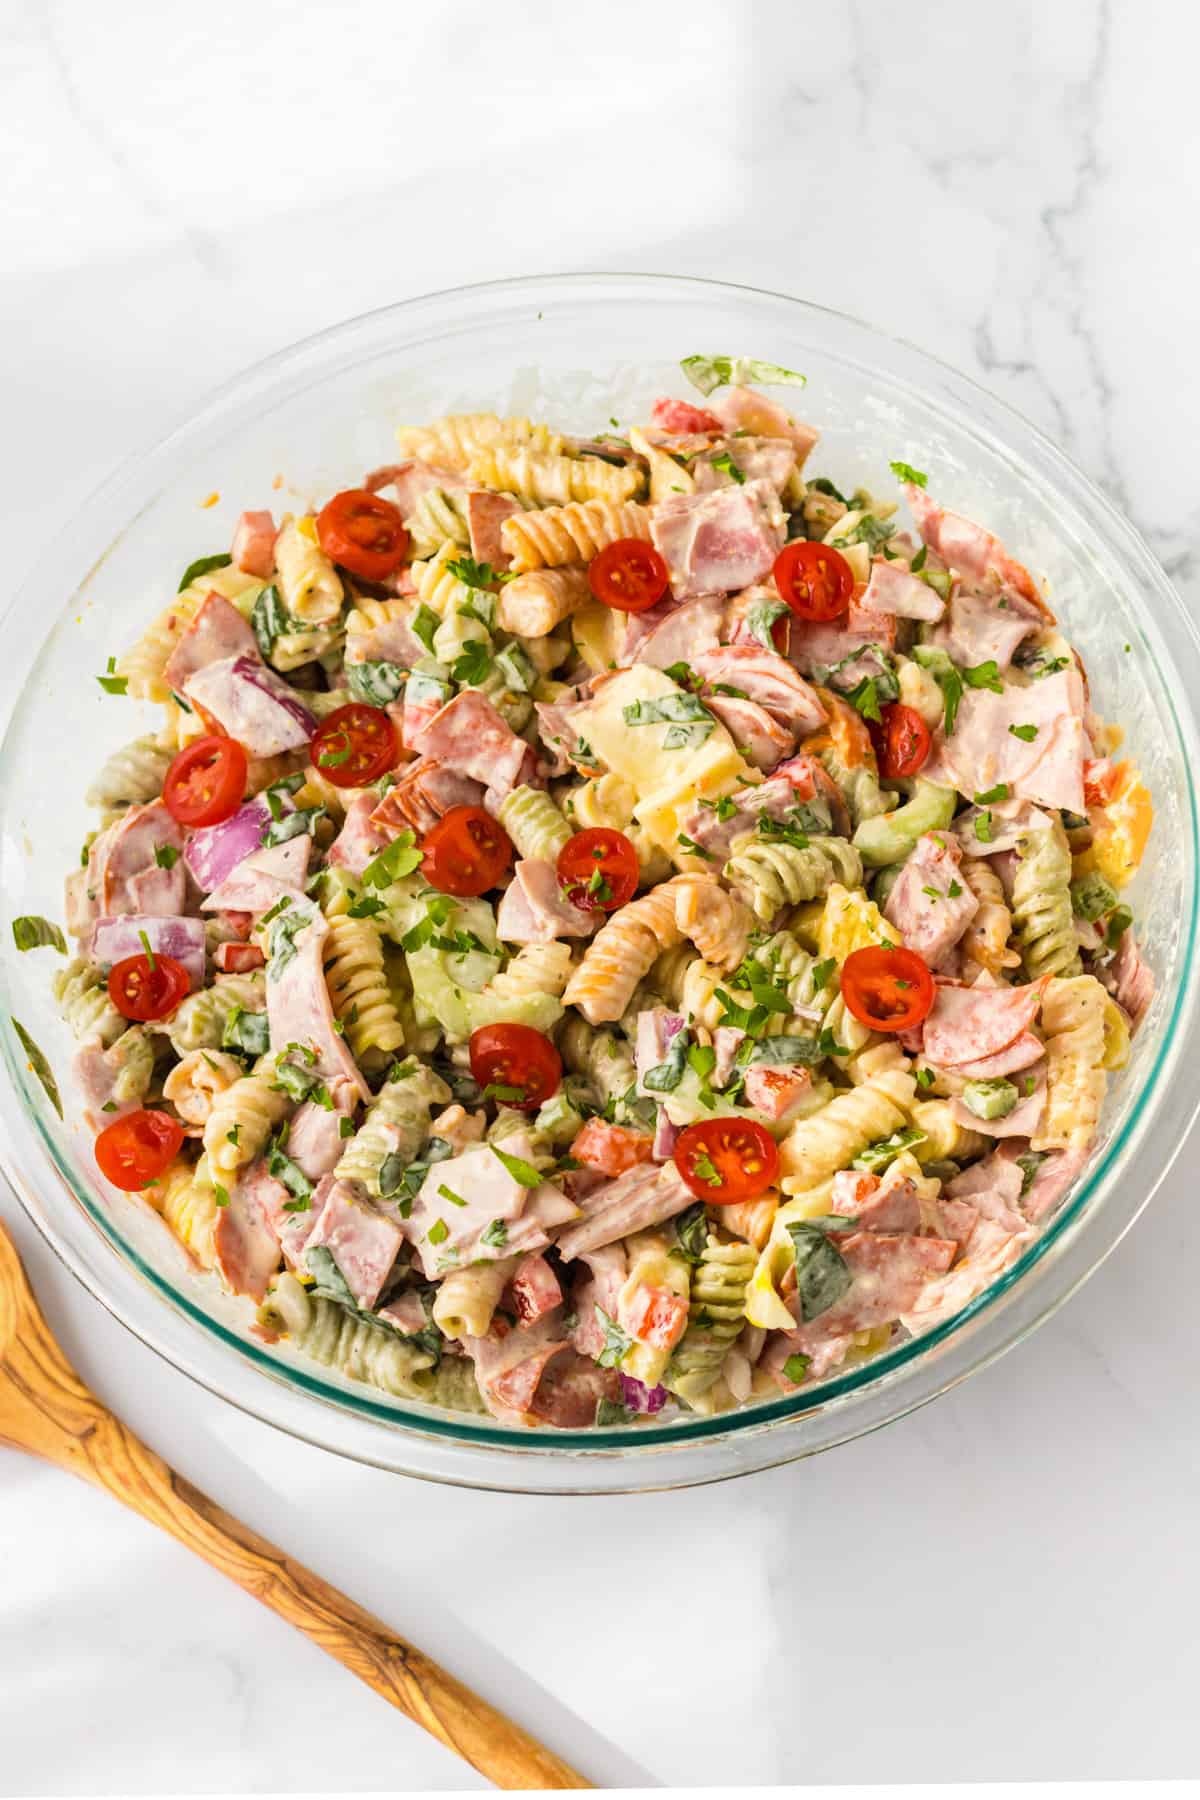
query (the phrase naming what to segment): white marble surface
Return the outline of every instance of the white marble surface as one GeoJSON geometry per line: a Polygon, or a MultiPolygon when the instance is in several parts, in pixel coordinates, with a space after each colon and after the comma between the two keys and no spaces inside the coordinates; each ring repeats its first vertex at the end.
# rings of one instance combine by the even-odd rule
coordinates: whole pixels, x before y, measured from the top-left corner
{"type": "MultiPolygon", "coordinates": [[[[713,274],[791,291],[869,317],[979,375],[1046,427],[1129,511],[1195,599],[1197,247],[1196,22],[1168,0],[810,5],[805,0],[609,6],[313,4],[311,0],[127,0],[121,5],[0,3],[0,139],[8,191],[0,230],[5,479],[0,498],[9,578],[33,562],[64,508],[239,366],[325,324],[404,295],[494,275],[600,266],[713,274]]],[[[554,1502],[443,1491],[337,1462],[226,1409],[138,1346],[58,1268],[6,1192],[0,1200],[53,1322],[91,1383],[188,1477],[423,1644],[606,1784],[1194,1775],[1200,1435],[1195,1398],[1196,1183],[1185,1158],[1146,1222],[1037,1339],[918,1416],[812,1464],[689,1495],[554,1502]]],[[[471,1783],[451,1758],[241,1594],[106,1500],[0,1450],[0,1792],[21,1793],[449,1788],[471,1783]]]]}

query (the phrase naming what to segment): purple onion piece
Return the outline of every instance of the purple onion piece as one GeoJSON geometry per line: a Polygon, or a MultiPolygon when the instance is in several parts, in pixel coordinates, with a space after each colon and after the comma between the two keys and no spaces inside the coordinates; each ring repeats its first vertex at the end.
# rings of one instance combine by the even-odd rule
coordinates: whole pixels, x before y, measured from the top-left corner
{"type": "Polygon", "coordinates": [[[184,851],[185,861],[198,886],[206,893],[214,891],[245,858],[261,847],[262,837],[272,817],[267,802],[261,795],[241,806],[230,818],[218,824],[193,830],[188,839],[184,851]]]}
{"type": "Polygon", "coordinates": [[[664,1107],[658,1106],[652,1154],[654,1161],[662,1162],[669,1161],[673,1154],[676,1142],[680,1134],[680,1128],[670,1122],[664,1107]]]}
{"type": "Polygon", "coordinates": [[[255,657],[241,656],[234,661],[232,672],[234,677],[245,681],[268,696],[293,719],[303,732],[305,740],[310,739],[317,729],[317,720],[297,698],[290,686],[255,657]]]}
{"type": "Polygon", "coordinates": [[[631,1411],[647,1414],[652,1414],[661,1410],[668,1398],[667,1390],[660,1384],[651,1389],[640,1381],[621,1372],[619,1377],[623,1404],[631,1411]]]}

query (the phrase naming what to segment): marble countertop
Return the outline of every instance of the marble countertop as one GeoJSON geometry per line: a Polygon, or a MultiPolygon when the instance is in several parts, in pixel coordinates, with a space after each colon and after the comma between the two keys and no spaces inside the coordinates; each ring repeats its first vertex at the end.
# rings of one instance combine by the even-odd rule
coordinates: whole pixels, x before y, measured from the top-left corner
{"type": "MultiPolygon", "coordinates": [[[[34,0],[0,11],[6,199],[0,317],[9,464],[1,500],[9,579],[21,577],[67,513],[114,464],[187,414],[206,390],[280,344],[390,300],[476,278],[601,266],[708,274],[791,291],[872,319],[974,373],[1040,423],[1130,513],[1191,600],[1197,599],[1194,320],[1200,288],[1191,218],[1199,171],[1192,74],[1200,27],[1166,2],[994,6],[943,0],[916,9],[761,0],[737,14],[713,0],[649,8],[611,0],[603,15],[456,0],[428,9],[369,3],[341,11],[306,0],[168,0],[116,9],[34,0]]],[[[55,1329],[93,1387],[189,1479],[448,1663],[602,1783],[617,1785],[1194,1775],[1200,1428],[1195,1401],[1196,1184],[1186,1152],[1149,1216],[1071,1304],[1026,1344],[927,1410],[813,1463],[690,1494],[564,1501],[441,1490],[336,1461],[224,1407],[140,1347],[61,1270],[6,1191],[0,1200],[55,1329]]],[[[474,1786],[470,1773],[302,1640],[172,1543],[67,1478],[0,1450],[0,1792],[39,1794],[417,1789],[474,1786]]]]}

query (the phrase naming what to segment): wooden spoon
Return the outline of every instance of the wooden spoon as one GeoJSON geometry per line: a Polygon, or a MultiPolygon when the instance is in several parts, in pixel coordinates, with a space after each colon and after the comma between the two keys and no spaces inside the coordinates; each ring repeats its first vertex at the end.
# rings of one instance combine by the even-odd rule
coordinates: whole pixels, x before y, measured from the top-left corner
{"type": "Polygon", "coordinates": [[[0,1444],[38,1455],[115,1496],[174,1537],[300,1630],[388,1701],[502,1789],[583,1789],[592,1785],[532,1737],[373,1616],[232,1517],[164,1463],[84,1387],[52,1335],[30,1289],[12,1240],[0,1223],[0,1444]]]}

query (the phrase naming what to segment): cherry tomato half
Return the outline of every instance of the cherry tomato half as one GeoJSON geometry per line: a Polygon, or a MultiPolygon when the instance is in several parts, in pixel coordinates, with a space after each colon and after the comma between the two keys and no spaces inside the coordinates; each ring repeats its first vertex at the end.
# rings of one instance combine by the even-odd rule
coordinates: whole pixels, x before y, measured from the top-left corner
{"type": "Polygon", "coordinates": [[[702,1121],[684,1128],[675,1144],[674,1163],[682,1179],[692,1192],[709,1204],[735,1204],[761,1194],[776,1181],[780,1162],[775,1141],[764,1127],[756,1121],[726,1117],[702,1121]]]}
{"type": "Polygon", "coordinates": [[[337,788],[363,787],[394,768],[399,757],[399,745],[395,727],[386,710],[368,704],[354,702],[338,708],[324,721],[312,739],[310,753],[314,767],[337,788]]]}
{"type": "Polygon", "coordinates": [[[494,1096],[501,1104],[523,1111],[534,1110],[557,1091],[562,1077],[562,1065],[558,1052],[549,1039],[535,1029],[518,1023],[500,1023],[478,1028],[469,1040],[470,1071],[481,1087],[494,1086],[504,1091],[494,1096]]]}
{"type": "Polygon", "coordinates": [[[773,568],[774,579],[781,598],[798,617],[812,621],[829,621],[847,612],[855,585],[853,572],[845,557],[837,550],[821,543],[798,540],[786,545],[776,558],[773,568]]]}
{"type": "Polygon", "coordinates": [[[184,1127],[174,1118],[161,1110],[143,1109],[126,1115],[106,1127],[95,1140],[94,1154],[101,1172],[112,1184],[125,1191],[137,1191],[160,1177],[177,1155],[184,1140],[184,1127]]]}
{"type": "Polygon", "coordinates": [[[213,735],[195,739],[176,755],[168,768],[163,787],[163,798],[168,810],[178,823],[190,827],[205,827],[220,823],[236,812],[242,801],[247,780],[247,755],[241,744],[232,738],[213,735]]]}
{"type": "Polygon", "coordinates": [[[875,945],[853,951],[843,965],[840,979],[841,991],[848,1009],[858,1021],[879,1032],[892,1033],[906,1031],[920,1024],[930,1012],[936,995],[933,978],[924,960],[913,951],[901,947],[891,948],[875,945]]]}
{"type": "Polygon", "coordinates": [[[109,998],[123,1017],[141,1022],[163,1019],[173,1012],[190,991],[190,978],[184,966],[173,957],[156,953],[152,958],[139,952],[114,964],[108,979],[109,998]]]}
{"type": "Polygon", "coordinates": [[[634,846],[625,834],[613,828],[597,827],[577,832],[564,846],[557,859],[557,872],[564,896],[570,903],[582,909],[612,911],[626,903],[636,891],[640,877],[640,868],[634,846]]]}
{"type": "Polygon", "coordinates": [[[891,703],[881,708],[881,720],[878,725],[871,723],[869,727],[877,758],[880,775],[887,780],[914,776],[925,764],[931,750],[931,735],[924,721],[916,710],[902,703],[891,703]]]}
{"type": "Polygon", "coordinates": [[[610,608],[631,613],[641,613],[657,603],[668,592],[669,572],[665,560],[653,545],[638,539],[622,539],[609,544],[588,564],[588,580],[592,594],[610,608]]]}
{"type": "Polygon", "coordinates": [[[331,560],[352,573],[370,581],[382,581],[404,562],[408,554],[409,536],[397,507],[368,490],[347,490],[334,495],[317,517],[316,526],[320,547],[331,560]]]}
{"type": "Polygon", "coordinates": [[[459,806],[448,811],[426,835],[423,841],[424,859],[422,874],[439,891],[459,897],[478,897],[496,885],[510,866],[513,850],[512,842],[499,823],[479,806],[459,806]]]}

